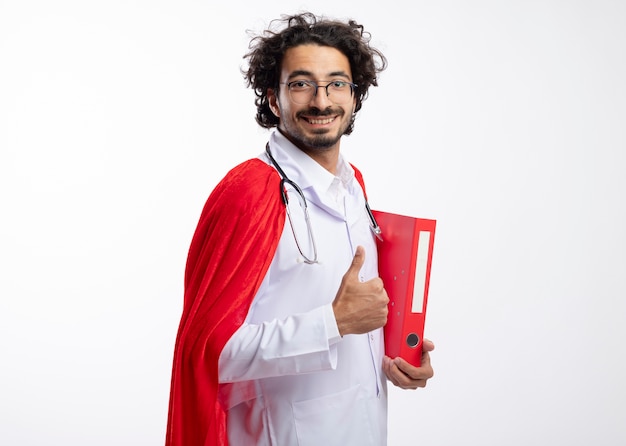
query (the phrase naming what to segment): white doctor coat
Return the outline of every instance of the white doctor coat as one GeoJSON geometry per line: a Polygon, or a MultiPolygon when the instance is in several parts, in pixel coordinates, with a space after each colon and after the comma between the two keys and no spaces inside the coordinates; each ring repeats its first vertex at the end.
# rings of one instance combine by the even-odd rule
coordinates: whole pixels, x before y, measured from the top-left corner
{"type": "MultiPolygon", "coordinates": [[[[387,399],[386,378],[382,370],[384,348],[382,328],[366,334],[339,336],[332,305],[341,280],[351,263],[356,247],[361,244],[365,249],[365,261],[359,277],[364,281],[378,276],[376,246],[366,210],[363,191],[354,177],[354,171],[341,156],[336,177],[297,148],[276,130],[270,137],[270,148],[274,157],[289,178],[300,186],[306,198],[319,262],[315,264],[305,263],[297,248],[291,228],[287,219],[275,256],[259,290],[252,303],[245,322],[230,339],[222,351],[219,362],[220,399],[227,409],[228,436],[231,446],[277,445],[284,446],[348,446],[385,445],[387,434],[387,399]]],[[[298,195],[288,188],[291,214],[296,234],[305,255],[312,257],[312,249],[298,195]]],[[[260,157],[270,163],[265,154],[260,157]]]]}

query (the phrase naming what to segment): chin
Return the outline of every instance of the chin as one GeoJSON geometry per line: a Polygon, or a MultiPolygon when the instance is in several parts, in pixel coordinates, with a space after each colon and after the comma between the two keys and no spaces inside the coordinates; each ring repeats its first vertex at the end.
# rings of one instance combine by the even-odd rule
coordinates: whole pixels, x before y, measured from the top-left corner
{"type": "Polygon", "coordinates": [[[335,132],[330,132],[327,130],[320,130],[318,131],[313,131],[311,136],[304,138],[309,142],[311,146],[315,147],[324,148],[328,148],[334,146],[341,138],[343,131],[335,132]]]}
{"type": "Polygon", "coordinates": [[[336,145],[340,139],[340,137],[333,137],[328,136],[324,137],[316,137],[308,138],[303,142],[307,144],[310,148],[317,149],[329,149],[336,145]]]}

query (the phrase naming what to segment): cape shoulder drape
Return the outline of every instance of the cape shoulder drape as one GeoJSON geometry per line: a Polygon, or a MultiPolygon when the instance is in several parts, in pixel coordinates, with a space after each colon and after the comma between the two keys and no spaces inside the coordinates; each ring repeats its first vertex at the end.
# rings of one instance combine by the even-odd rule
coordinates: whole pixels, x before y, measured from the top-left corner
{"type": "MultiPolygon", "coordinates": [[[[185,273],[184,305],[175,346],[171,384],[166,446],[224,446],[228,444],[226,432],[226,414],[218,399],[218,359],[225,344],[244,321],[251,303],[273,259],[285,222],[285,208],[280,196],[280,177],[275,169],[259,159],[253,159],[240,164],[230,171],[211,193],[202,212],[190,246],[185,273]]],[[[364,189],[361,173],[355,168],[356,178],[364,189]]]]}

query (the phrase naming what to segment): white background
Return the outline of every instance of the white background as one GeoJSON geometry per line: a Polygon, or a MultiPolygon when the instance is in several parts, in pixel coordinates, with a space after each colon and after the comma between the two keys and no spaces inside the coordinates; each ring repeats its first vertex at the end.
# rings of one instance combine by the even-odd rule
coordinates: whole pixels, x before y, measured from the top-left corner
{"type": "Polygon", "coordinates": [[[419,392],[390,390],[390,445],[626,445],[626,327],[626,3],[619,1],[417,1],[217,2],[184,0],[0,1],[0,445],[129,446],[163,444],[173,348],[182,305],[182,281],[187,248],[203,203],[216,182],[235,164],[260,153],[268,134],[254,123],[253,95],[239,72],[249,37],[245,30],[262,31],[272,18],[306,9],[340,18],[352,17],[363,23],[390,62],[357,118],[355,133],[343,141],[344,154],[364,172],[372,205],[376,208],[438,220],[426,333],[438,346],[432,357],[437,376],[419,392]]]}

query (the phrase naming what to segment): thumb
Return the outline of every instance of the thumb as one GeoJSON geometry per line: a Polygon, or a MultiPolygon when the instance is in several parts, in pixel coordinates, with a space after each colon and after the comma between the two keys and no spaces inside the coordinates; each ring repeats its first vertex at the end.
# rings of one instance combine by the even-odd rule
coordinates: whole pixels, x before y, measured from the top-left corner
{"type": "Polygon", "coordinates": [[[347,273],[349,275],[359,276],[360,270],[364,263],[365,259],[365,249],[359,245],[356,249],[355,254],[352,261],[347,273]]]}
{"type": "Polygon", "coordinates": [[[435,348],[435,346],[433,342],[428,339],[425,338],[423,342],[423,351],[425,352],[429,352],[434,350],[435,348]]]}

